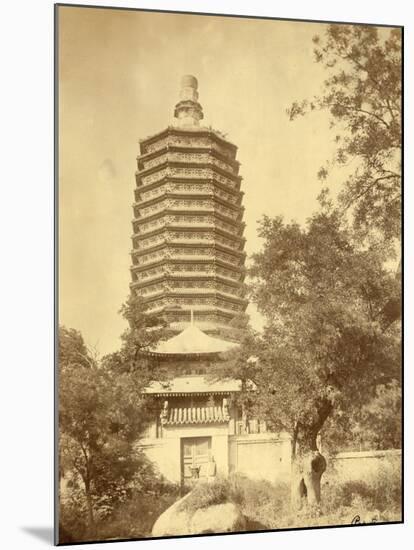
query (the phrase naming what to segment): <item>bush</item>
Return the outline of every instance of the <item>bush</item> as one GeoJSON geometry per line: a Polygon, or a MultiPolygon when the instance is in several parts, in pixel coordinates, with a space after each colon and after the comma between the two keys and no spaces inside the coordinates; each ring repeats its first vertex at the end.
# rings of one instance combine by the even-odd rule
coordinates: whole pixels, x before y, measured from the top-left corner
{"type": "Polygon", "coordinates": [[[399,464],[388,463],[384,463],[376,473],[364,480],[358,480],[344,481],[337,484],[333,483],[324,488],[324,505],[328,512],[333,512],[341,506],[349,507],[354,506],[356,501],[366,509],[389,513],[392,515],[399,515],[401,510],[401,475],[399,464]]]}
{"type": "MultiPolygon", "coordinates": [[[[322,483],[322,505],[317,514],[304,510],[297,513],[290,510],[290,485],[286,483],[273,483],[263,480],[253,480],[239,474],[224,478],[218,477],[212,482],[199,482],[179,507],[183,510],[194,510],[233,501],[247,518],[247,531],[289,528],[350,524],[355,517],[359,516],[362,522],[372,522],[399,521],[401,517],[401,481],[399,468],[392,464],[385,464],[376,474],[362,481],[341,481],[336,477],[332,477],[329,482],[322,483]]],[[[135,491],[127,501],[105,520],[96,524],[94,533],[86,527],[82,518],[75,506],[62,508],[61,519],[68,536],[76,534],[74,539],[78,541],[136,538],[144,538],[150,536],[153,525],[158,517],[170,506],[180,498],[179,486],[158,478],[144,488],[135,491]]]]}
{"type": "Polygon", "coordinates": [[[161,477],[157,477],[150,482],[146,479],[146,483],[132,491],[126,501],[118,506],[114,512],[104,518],[98,519],[93,527],[88,526],[86,522],[86,515],[76,506],[76,502],[71,499],[62,504],[60,511],[60,543],[75,541],[87,541],[134,538],[144,538],[150,536],[153,525],[158,517],[180,497],[179,486],[168,482],[161,477]]]}
{"type": "Polygon", "coordinates": [[[168,493],[161,495],[136,494],[111,517],[99,527],[99,539],[107,539],[144,538],[150,536],[153,525],[158,517],[178,499],[178,493],[168,493]]]}
{"type": "Polygon", "coordinates": [[[399,521],[401,517],[401,481],[399,468],[386,463],[372,476],[364,480],[341,481],[336,476],[322,486],[322,503],[320,509],[314,510],[305,509],[299,512],[293,512],[290,507],[290,485],[286,483],[273,483],[263,480],[253,480],[241,475],[234,475],[227,479],[217,479],[211,483],[199,483],[182,505],[182,509],[196,509],[226,502],[232,502],[238,505],[248,521],[248,530],[274,529],[350,524],[357,515],[364,522],[374,522],[399,521]]]}
{"type": "Polygon", "coordinates": [[[237,501],[236,487],[232,484],[230,480],[225,478],[218,477],[211,482],[203,481],[199,482],[189,494],[187,498],[182,502],[178,509],[180,511],[195,510],[227,502],[233,502],[237,501]]]}
{"type": "Polygon", "coordinates": [[[199,482],[180,506],[179,511],[195,510],[227,502],[231,502],[237,505],[248,520],[248,530],[255,530],[276,528],[279,524],[280,517],[285,515],[289,506],[290,490],[288,484],[279,484],[275,485],[265,480],[253,480],[241,475],[233,475],[226,479],[218,477],[212,482],[199,482]]]}
{"type": "Polygon", "coordinates": [[[250,521],[258,522],[263,528],[274,529],[280,527],[281,519],[287,516],[290,512],[290,487],[288,483],[281,482],[274,484],[265,480],[253,480],[243,476],[237,475],[232,478],[232,481],[237,487],[239,499],[238,503],[243,513],[250,521]]]}

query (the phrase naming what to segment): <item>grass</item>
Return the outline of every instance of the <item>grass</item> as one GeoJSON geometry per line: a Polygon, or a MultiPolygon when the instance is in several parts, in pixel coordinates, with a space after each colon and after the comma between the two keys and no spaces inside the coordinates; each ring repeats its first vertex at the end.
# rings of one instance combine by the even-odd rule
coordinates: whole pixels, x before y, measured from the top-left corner
{"type": "Polygon", "coordinates": [[[181,503],[177,510],[178,511],[185,511],[201,509],[203,508],[228,502],[237,502],[236,488],[230,479],[218,477],[212,482],[199,482],[181,503]]]}
{"type": "Polygon", "coordinates": [[[397,521],[401,521],[401,479],[399,469],[392,466],[383,466],[375,475],[369,476],[363,481],[341,480],[337,478],[331,478],[326,482],[322,477],[322,501],[321,506],[317,513],[305,509],[299,512],[292,512],[290,505],[290,486],[282,483],[276,485],[263,481],[255,481],[244,479],[238,480],[239,490],[243,495],[241,506],[242,512],[248,517],[265,525],[270,529],[274,529],[351,524],[353,519],[358,515],[361,522],[367,523],[397,521]]]}
{"type": "Polygon", "coordinates": [[[354,518],[359,517],[361,522],[367,523],[395,521],[401,521],[401,485],[399,469],[384,466],[374,475],[362,481],[342,480],[333,477],[322,482],[322,504],[318,510],[293,512],[290,506],[290,487],[288,483],[273,484],[264,480],[252,480],[244,476],[236,475],[226,479],[217,478],[214,483],[199,483],[182,504],[181,510],[193,510],[231,501],[240,507],[242,513],[248,518],[248,530],[273,529],[351,524],[354,518]]]}
{"type": "MultiPolygon", "coordinates": [[[[227,502],[234,502],[246,517],[248,531],[268,529],[283,529],[303,527],[347,525],[358,515],[363,523],[401,521],[401,486],[399,468],[383,467],[378,473],[362,481],[342,481],[332,476],[322,478],[322,504],[317,514],[304,510],[300,512],[292,512],[290,505],[290,486],[286,483],[273,484],[264,480],[253,480],[240,475],[234,475],[227,479],[218,477],[213,483],[199,483],[182,503],[180,507],[181,511],[198,509],[227,502]]],[[[101,540],[135,538],[143,538],[151,536],[152,527],[159,515],[180,498],[178,487],[166,487],[164,491],[143,495],[137,494],[124,504],[114,513],[96,526],[94,534],[86,531],[81,534],[78,529],[76,540],[101,540]]]]}
{"type": "Polygon", "coordinates": [[[102,520],[98,520],[93,528],[86,526],[86,518],[73,507],[61,507],[61,519],[63,528],[60,539],[60,543],[79,541],[89,541],[110,540],[134,538],[144,538],[150,536],[153,525],[158,517],[175,502],[180,498],[178,485],[167,484],[163,487],[157,487],[157,491],[149,492],[136,492],[124,503],[110,515],[102,520]]]}

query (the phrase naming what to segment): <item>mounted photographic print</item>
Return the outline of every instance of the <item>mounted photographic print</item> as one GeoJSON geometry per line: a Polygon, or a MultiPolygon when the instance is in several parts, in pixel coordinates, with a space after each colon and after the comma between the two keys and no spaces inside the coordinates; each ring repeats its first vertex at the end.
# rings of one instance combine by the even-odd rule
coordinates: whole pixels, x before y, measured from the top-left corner
{"type": "Polygon", "coordinates": [[[402,522],[402,347],[401,343],[402,27],[82,6],[65,5],[55,6],[56,104],[57,354],[56,369],[56,544],[62,544],[402,522]]]}

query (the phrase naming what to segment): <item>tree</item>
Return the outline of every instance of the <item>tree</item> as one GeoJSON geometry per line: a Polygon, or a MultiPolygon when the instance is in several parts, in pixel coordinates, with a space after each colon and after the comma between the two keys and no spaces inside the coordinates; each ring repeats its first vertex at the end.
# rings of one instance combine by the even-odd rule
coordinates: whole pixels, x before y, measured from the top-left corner
{"type": "Polygon", "coordinates": [[[87,348],[80,332],[74,329],[68,328],[62,325],[59,329],[59,366],[60,370],[64,369],[68,366],[73,365],[77,365],[88,368],[94,364],[94,360],[87,348]]]}
{"type": "MultiPolygon", "coordinates": [[[[324,83],[322,95],[309,100],[294,102],[288,111],[291,120],[312,110],[328,110],[331,116],[331,127],[338,129],[335,138],[337,146],[334,160],[329,164],[341,167],[352,165],[351,173],[344,180],[339,199],[343,211],[352,210],[354,227],[360,234],[373,236],[378,230],[385,239],[399,239],[401,227],[401,76],[402,67],[401,52],[401,28],[379,29],[372,26],[331,24],[323,37],[314,36],[316,62],[323,64],[328,74],[324,83]]],[[[328,178],[330,166],[321,168],[319,175],[322,180],[328,178]]]]}
{"type": "Polygon", "coordinates": [[[119,350],[103,358],[103,362],[107,367],[119,372],[125,371],[130,372],[139,370],[141,381],[150,382],[156,375],[154,369],[158,365],[145,354],[153,349],[160,340],[168,337],[170,333],[167,327],[167,323],[162,315],[154,314],[148,312],[148,307],[143,298],[135,293],[131,293],[120,309],[120,313],[128,323],[128,327],[121,336],[122,344],[119,350]]]}
{"type": "Polygon", "coordinates": [[[247,334],[251,333],[250,319],[249,315],[244,312],[237,314],[228,322],[226,326],[221,326],[217,328],[218,337],[224,340],[236,342],[240,342],[244,340],[247,334]]]}
{"type": "Polygon", "coordinates": [[[339,212],[333,208],[315,214],[309,219],[304,229],[295,223],[285,224],[282,218],[263,218],[259,233],[264,240],[263,251],[253,255],[253,265],[251,269],[253,298],[267,322],[263,335],[243,347],[239,352],[245,359],[253,354],[258,360],[243,367],[243,361],[233,363],[234,375],[248,377],[255,383],[254,406],[273,428],[291,433],[293,471],[292,494],[299,507],[305,495],[310,505],[320,502],[320,479],[326,467],[326,460],[318,450],[317,437],[334,410],[346,411],[358,404],[362,405],[374,395],[377,384],[387,384],[400,378],[399,322],[384,322],[383,315],[384,306],[398,290],[398,280],[383,265],[384,251],[377,246],[361,249],[352,232],[345,225],[339,212]]]}
{"type": "Polygon", "coordinates": [[[100,519],[112,511],[116,505],[125,500],[133,487],[137,472],[148,467],[146,460],[136,449],[134,444],[145,428],[148,418],[148,402],[141,393],[145,379],[127,372],[118,372],[106,366],[101,366],[88,352],[80,333],[62,327],[60,331],[61,353],[62,360],[59,371],[59,462],[61,477],[65,479],[71,500],[75,499],[78,508],[85,511],[88,520],[89,532],[92,533],[96,519],[100,519]]]}

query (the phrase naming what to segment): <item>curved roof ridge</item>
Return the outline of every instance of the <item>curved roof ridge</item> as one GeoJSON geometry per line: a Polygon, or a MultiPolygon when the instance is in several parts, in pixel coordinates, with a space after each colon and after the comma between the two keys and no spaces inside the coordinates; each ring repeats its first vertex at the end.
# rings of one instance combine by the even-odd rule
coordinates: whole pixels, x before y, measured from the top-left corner
{"type": "Polygon", "coordinates": [[[191,324],[182,331],[182,332],[166,341],[160,342],[152,353],[161,355],[168,354],[196,354],[221,353],[237,347],[239,344],[218,338],[210,336],[194,325],[191,324]]]}

